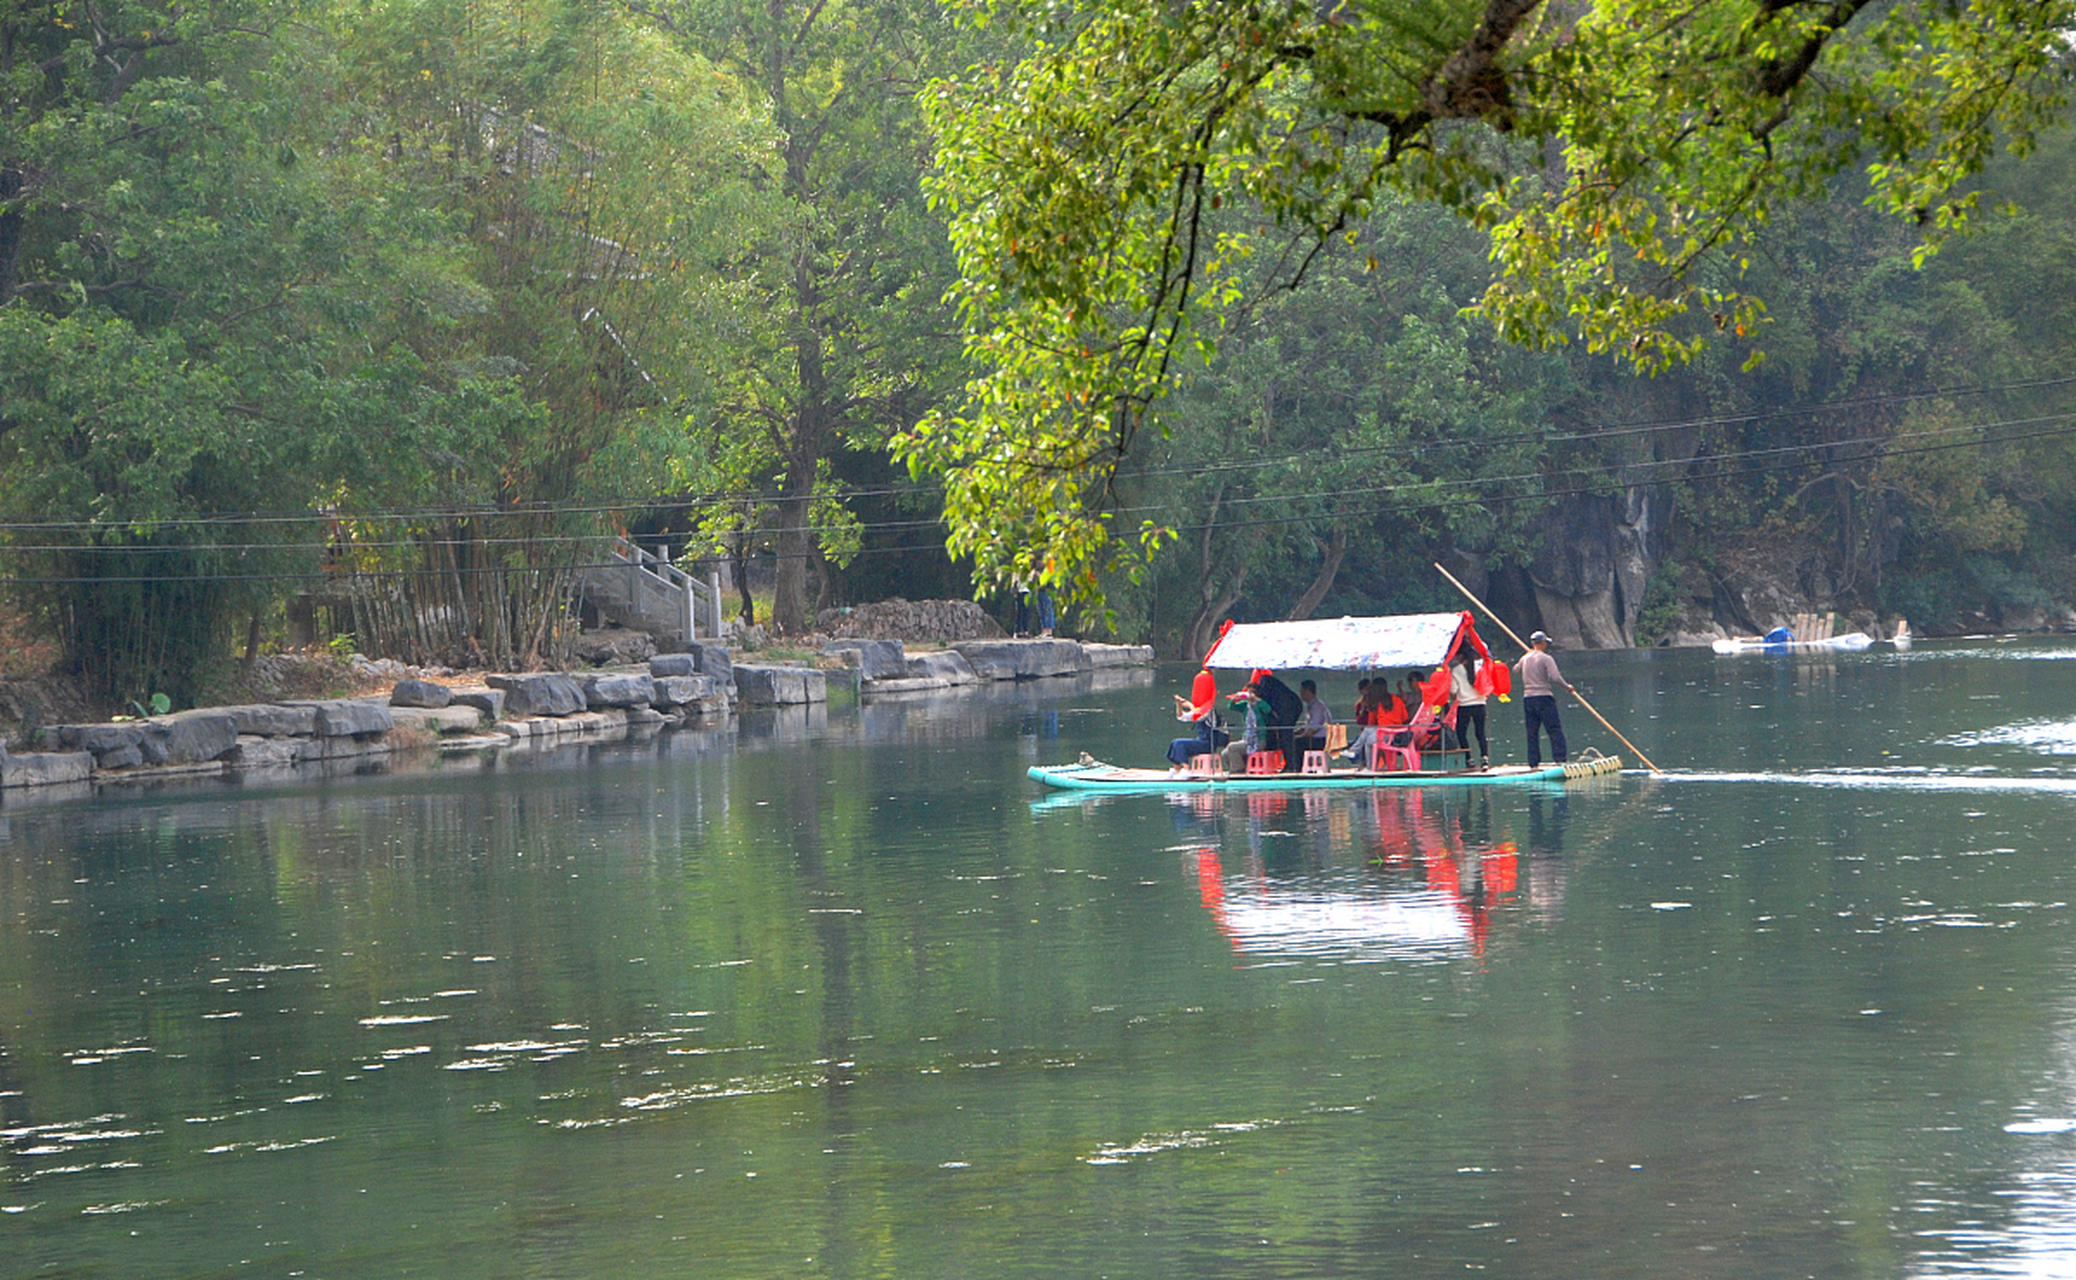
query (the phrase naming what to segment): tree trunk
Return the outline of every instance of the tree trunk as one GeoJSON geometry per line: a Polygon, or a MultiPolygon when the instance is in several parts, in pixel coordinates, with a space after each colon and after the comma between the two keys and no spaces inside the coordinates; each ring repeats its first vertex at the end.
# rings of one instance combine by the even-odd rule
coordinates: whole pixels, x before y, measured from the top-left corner
{"type": "Polygon", "coordinates": [[[731,552],[733,574],[741,602],[741,620],[746,627],[755,625],[754,603],[749,582],[749,561],[746,535],[738,535],[733,541],[731,552]]]}
{"type": "Polygon", "coordinates": [[[1207,580],[1202,602],[1192,618],[1184,636],[1187,652],[1182,656],[1193,662],[1201,660],[1216,637],[1221,620],[1242,593],[1246,572],[1244,568],[1235,572],[1222,587],[1214,587],[1207,580]]]}
{"type": "Polygon", "coordinates": [[[1313,582],[1292,606],[1287,616],[1288,620],[1307,620],[1332,588],[1347,547],[1347,535],[1344,528],[1337,526],[1332,529],[1328,543],[1321,544],[1314,540],[1322,552],[1324,558],[1320,569],[1313,582]]]}
{"type": "Polygon", "coordinates": [[[778,505],[779,519],[775,589],[770,618],[773,628],[782,634],[799,635],[806,631],[808,560],[814,549],[814,535],[809,523],[812,477],[798,487],[790,473],[784,486],[784,495],[778,505]]]}

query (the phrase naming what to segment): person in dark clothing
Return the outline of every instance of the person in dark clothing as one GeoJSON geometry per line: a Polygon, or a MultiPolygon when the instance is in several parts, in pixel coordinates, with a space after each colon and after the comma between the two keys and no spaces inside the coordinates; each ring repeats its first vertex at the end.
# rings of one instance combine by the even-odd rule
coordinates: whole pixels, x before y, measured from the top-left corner
{"type": "Polygon", "coordinates": [[[1298,772],[1302,762],[1296,741],[1296,727],[1303,719],[1305,712],[1303,701],[1297,693],[1266,669],[1255,671],[1248,689],[1267,708],[1263,720],[1265,737],[1263,749],[1278,751],[1283,755],[1285,772],[1298,772]]]}

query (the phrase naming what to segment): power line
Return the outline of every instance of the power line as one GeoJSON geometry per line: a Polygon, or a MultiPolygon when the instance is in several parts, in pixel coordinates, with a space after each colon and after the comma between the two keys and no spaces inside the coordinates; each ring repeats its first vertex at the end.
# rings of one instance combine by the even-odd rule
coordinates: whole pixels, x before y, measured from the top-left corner
{"type": "MultiPolygon", "coordinates": [[[[0,521],[0,532],[75,531],[188,528],[217,526],[375,523],[420,520],[482,520],[571,515],[600,515],[647,510],[753,508],[876,497],[920,497],[942,493],[942,483],[899,481],[822,491],[804,498],[722,492],[656,494],[616,501],[540,501],[491,506],[450,504],[407,507],[227,513],[186,516],[19,521],[0,521]]],[[[1336,452],[1341,457],[1362,453],[1537,444],[1587,443],[1673,430],[1736,425],[1843,409],[2058,387],[2076,383],[2076,375],[1814,402],[1775,409],[1614,425],[1567,433],[1490,433],[1400,441],[1385,445],[1349,447],[1336,452]]],[[[1125,481],[1155,475],[1206,474],[1262,469],[1317,458],[1318,450],[1224,463],[1175,463],[1123,472],[1125,481]]],[[[936,521],[878,522],[860,528],[924,527],[936,521]]],[[[1829,442],[1787,448],[1833,447],[1829,442]]],[[[1624,465],[1661,465],[1657,461],[1624,465]]]]}

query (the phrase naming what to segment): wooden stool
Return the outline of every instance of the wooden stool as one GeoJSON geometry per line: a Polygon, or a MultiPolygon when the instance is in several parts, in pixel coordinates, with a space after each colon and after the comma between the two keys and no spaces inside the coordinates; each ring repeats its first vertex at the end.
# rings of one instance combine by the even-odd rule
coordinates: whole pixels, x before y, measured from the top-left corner
{"type": "Polygon", "coordinates": [[[1189,771],[1192,775],[1208,777],[1223,777],[1224,773],[1222,758],[1215,753],[1201,753],[1191,757],[1189,761],[1189,771]]]}
{"type": "Polygon", "coordinates": [[[1300,772],[1307,775],[1322,775],[1332,773],[1329,754],[1323,750],[1306,750],[1303,755],[1300,772]]]}
{"type": "Polygon", "coordinates": [[[1284,762],[1281,751],[1271,751],[1252,752],[1248,757],[1247,766],[1247,773],[1252,776],[1260,776],[1282,773],[1284,762]]]}

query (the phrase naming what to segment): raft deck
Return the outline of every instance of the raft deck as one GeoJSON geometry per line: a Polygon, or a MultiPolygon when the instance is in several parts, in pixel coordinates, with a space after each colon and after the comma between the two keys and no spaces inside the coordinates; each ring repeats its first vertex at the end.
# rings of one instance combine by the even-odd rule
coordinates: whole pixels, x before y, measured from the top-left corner
{"type": "Polygon", "coordinates": [[[1572,780],[1616,774],[1622,768],[1619,756],[1599,756],[1589,759],[1534,768],[1517,765],[1470,771],[1413,770],[1397,771],[1341,770],[1326,774],[1173,774],[1165,770],[1123,767],[1092,760],[1077,764],[1030,767],[1029,778],[1058,789],[1107,792],[1176,792],[1380,788],[1538,784],[1561,784],[1572,780]]]}

